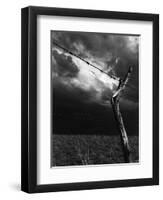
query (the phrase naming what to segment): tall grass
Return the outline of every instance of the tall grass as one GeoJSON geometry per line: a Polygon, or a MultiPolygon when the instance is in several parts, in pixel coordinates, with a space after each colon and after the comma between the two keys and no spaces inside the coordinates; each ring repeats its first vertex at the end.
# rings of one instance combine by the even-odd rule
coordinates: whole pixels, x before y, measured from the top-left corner
{"type": "MultiPolygon", "coordinates": [[[[61,166],[84,165],[107,164],[120,163],[124,163],[124,160],[122,148],[120,141],[120,137],[118,136],[95,135],[60,135],[54,134],[52,138],[52,166],[61,166]]],[[[129,143],[131,148],[132,162],[137,162],[139,161],[138,142],[138,136],[129,136],[129,143]]]]}

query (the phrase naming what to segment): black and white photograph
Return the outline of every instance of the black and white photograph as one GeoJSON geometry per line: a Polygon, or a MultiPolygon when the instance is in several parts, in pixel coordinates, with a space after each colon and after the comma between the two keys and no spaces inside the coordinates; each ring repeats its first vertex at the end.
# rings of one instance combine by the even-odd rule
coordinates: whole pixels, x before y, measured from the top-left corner
{"type": "Polygon", "coordinates": [[[139,163],[139,39],[139,35],[108,33],[78,32],[64,31],[52,31],[51,32],[51,123],[51,166],[54,167],[109,164],[135,163],[139,163]]]}

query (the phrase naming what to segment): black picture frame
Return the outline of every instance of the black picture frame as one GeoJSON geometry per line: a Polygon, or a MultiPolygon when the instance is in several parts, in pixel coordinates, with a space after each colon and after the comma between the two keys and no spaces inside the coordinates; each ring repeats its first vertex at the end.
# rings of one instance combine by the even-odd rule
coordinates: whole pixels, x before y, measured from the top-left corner
{"type": "Polygon", "coordinates": [[[22,9],[21,14],[21,78],[22,76],[21,85],[21,190],[30,193],[44,192],[65,191],[72,190],[95,189],[104,188],[127,187],[136,186],[159,185],[159,15],[157,14],[132,13],[92,10],[70,9],[61,8],[39,7],[31,6],[22,9]],[[122,180],[102,181],[75,183],[52,184],[42,185],[37,185],[37,15],[47,15],[79,17],[114,19],[145,21],[151,21],[153,24],[153,177],[151,178],[130,179],[122,180]]]}

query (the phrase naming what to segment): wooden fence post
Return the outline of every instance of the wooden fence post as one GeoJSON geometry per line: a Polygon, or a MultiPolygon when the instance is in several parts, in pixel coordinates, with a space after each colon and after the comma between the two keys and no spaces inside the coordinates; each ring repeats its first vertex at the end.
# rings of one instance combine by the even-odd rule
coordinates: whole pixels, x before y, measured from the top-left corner
{"type": "Polygon", "coordinates": [[[117,124],[117,125],[120,135],[122,145],[124,154],[124,159],[126,163],[132,162],[130,148],[128,139],[126,130],[124,124],[121,112],[120,113],[120,109],[119,102],[122,91],[124,90],[126,85],[128,81],[132,71],[132,67],[129,67],[129,69],[124,79],[120,79],[118,87],[116,91],[113,95],[111,99],[111,103],[113,110],[114,114],[117,124]]]}

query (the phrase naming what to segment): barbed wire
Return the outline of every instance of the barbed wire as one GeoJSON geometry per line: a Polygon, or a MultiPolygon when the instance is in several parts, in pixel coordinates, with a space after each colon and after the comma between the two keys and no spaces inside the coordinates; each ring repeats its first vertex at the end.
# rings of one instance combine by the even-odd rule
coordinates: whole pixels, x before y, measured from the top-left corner
{"type": "MultiPolygon", "coordinates": [[[[99,68],[86,60],[78,55],[72,52],[64,47],[57,43],[57,41],[53,40],[53,44],[54,44],[61,49],[73,56],[76,57],[84,62],[90,66],[100,71],[100,72],[105,74],[110,77],[110,78],[115,80],[119,82],[121,79],[122,78],[119,78],[113,75],[111,75],[99,68]]],[[[91,72],[97,77],[97,76],[92,70],[91,72]]],[[[131,86],[127,85],[125,86],[131,88],[133,88],[131,86]]]]}
{"type": "Polygon", "coordinates": [[[100,71],[100,72],[105,74],[111,78],[115,80],[118,80],[119,82],[119,78],[116,77],[112,75],[109,75],[108,73],[97,67],[83,58],[82,58],[76,54],[72,52],[64,47],[60,45],[55,41],[53,41],[54,44],[65,51],[71,55],[76,57],[84,62],[94,68],[100,71]]]}

